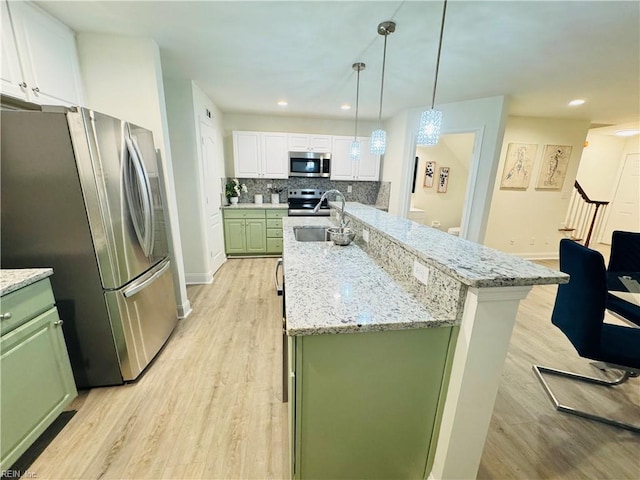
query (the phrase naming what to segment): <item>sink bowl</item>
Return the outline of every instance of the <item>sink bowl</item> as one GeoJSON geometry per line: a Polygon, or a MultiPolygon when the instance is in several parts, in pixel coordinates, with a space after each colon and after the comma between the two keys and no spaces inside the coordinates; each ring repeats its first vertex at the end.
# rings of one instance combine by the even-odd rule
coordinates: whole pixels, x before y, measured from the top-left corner
{"type": "Polygon", "coordinates": [[[301,242],[322,241],[327,241],[327,227],[307,226],[302,226],[293,228],[294,234],[296,240],[301,242]]]}

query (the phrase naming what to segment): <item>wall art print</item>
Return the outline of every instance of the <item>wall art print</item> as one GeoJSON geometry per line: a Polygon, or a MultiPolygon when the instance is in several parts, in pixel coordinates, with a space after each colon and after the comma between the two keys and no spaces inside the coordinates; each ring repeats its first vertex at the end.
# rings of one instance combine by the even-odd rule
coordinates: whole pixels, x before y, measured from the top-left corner
{"type": "Polygon", "coordinates": [[[535,144],[509,143],[508,146],[501,180],[500,189],[507,189],[526,190],[529,186],[533,168],[533,163],[536,156],[538,146],[535,144]]]}
{"type": "Polygon", "coordinates": [[[566,176],[568,164],[573,146],[553,145],[545,145],[541,166],[537,181],[536,189],[551,190],[561,190],[566,176]]]}
{"type": "Polygon", "coordinates": [[[425,168],[425,172],[424,187],[431,187],[433,186],[434,178],[435,174],[436,162],[431,161],[427,161],[426,164],[425,168]]]}
{"type": "Polygon", "coordinates": [[[439,179],[437,191],[439,193],[446,193],[447,191],[448,183],[449,179],[450,167],[440,167],[439,172],[439,179]]]}

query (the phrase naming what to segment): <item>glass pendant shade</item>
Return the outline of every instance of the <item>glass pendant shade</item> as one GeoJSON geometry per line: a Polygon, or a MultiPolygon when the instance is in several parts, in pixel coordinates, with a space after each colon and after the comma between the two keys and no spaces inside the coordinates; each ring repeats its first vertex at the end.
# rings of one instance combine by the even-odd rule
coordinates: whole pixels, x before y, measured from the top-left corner
{"type": "Polygon", "coordinates": [[[356,161],[360,160],[361,154],[361,147],[360,142],[356,139],[354,139],[352,143],[351,143],[349,156],[352,161],[356,161]]]}
{"type": "Polygon", "coordinates": [[[442,112],[434,109],[430,109],[422,112],[417,134],[417,144],[422,146],[429,145],[435,145],[438,143],[441,130],[442,118],[442,112]]]}
{"type": "Polygon", "coordinates": [[[377,129],[372,132],[371,136],[370,149],[371,154],[376,155],[384,155],[386,148],[386,131],[382,129],[377,129]]]}

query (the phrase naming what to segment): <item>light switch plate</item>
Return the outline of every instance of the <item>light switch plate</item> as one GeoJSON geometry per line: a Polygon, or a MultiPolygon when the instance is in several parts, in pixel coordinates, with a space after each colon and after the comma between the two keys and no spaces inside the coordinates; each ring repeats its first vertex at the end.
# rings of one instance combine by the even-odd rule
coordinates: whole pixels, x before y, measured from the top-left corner
{"type": "Polygon", "coordinates": [[[348,185],[347,189],[347,193],[352,193],[352,185],[348,185]]]}
{"type": "Polygon", "coordinates": [[[362,232],[362,237],[364,241],[364,242],[368,243],[369,241],[369,231],[365,229],[363,229],[362,232]]]}
{"type": "Polygon", "coordinates": [[[414,260],[413,269],[413,274],[419,281],[425,285],[428,285],[429,275],[429,271],[428,267],[427,267],[416,260],[414,260]]]}

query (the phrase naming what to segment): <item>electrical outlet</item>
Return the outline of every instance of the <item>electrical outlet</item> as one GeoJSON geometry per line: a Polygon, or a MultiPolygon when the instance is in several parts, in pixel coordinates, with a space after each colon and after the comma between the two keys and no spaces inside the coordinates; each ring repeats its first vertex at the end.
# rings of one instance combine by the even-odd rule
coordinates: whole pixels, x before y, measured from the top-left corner
{"type": "Polygon", "coordinates": [[[364,242],[368,243],[369,241],[369,231],[365,229],[363,229],[362,232],[362,237],[364,241],[364,242]]]}
{"type": "Polygon", "coordinates": [[[549,245],[550,241],[550,237],[545,237],[545,245],[549,245]]]}
{"type": "Polygon", "coordinates": [[[531,237],[529,244],[531,245],[535,245],[535,237],[531,237]]]}
{"type": "Polygon", "coordinates": [[[515,239],[510,239],[510,245],[515,245],[515,239]]]}
{"type": "Polygon", "coordinates": [[[268,189],[272,188],[272,184],[271,183],[267,183],[266,186],[267,190],[268,189]]]}
{"type": "Polygon", "coordinates": [[[428,285],[429,275],[429,268],[422,264],[418,260],[414,260],[413,269],[413,274],[419,281],[425,285],[428,285]]]}
{"type": "Polygon", "coordinates": [[[347,193],[352,193],[352,185],[348,185],[347,189],[347,193]]]}

